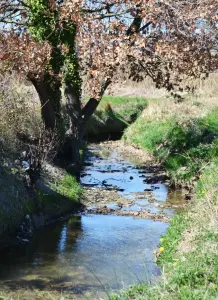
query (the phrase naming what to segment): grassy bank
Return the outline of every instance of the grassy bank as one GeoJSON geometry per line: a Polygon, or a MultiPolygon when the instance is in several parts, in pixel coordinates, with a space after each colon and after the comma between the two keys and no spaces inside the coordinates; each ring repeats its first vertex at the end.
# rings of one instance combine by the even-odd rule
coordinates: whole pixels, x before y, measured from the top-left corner
{"type": "Polygon", "coordinates": [[[171,99],[164,99],[156,101],[150,101],[148,107],[142,114],[125,132],[123,136],[124,141],[138,146],[153,154],[156,159],[162,164],[169,174],[173,184],[177,185],[190,183],[199,177],[202,171],[209,162],[218,156],[218,109],[216,105],[208,105],[203,97],[194,97],[187,96],[183,103],[176,103],[171,99]]]}
{"type": "Polygon", "coordinates": [[[218,175],[218,160],[216,159],[207,166],[201,176],[196,187],[194,201],[185,213],[175,216],[172,220],[166,236],[161,239],[160,244],[158,262],[163,267],[163,274],[159,283],[153,286],[143,285],[135,286],[116,295],[111,296],[109,300],[128,299],[159,299],[165,299],[200,300],[205,299],[210,300],[218,298],[218,175]]]}
{"type": "Polygon", "coordinates": [[[214,84],[209,89],[208,93],[202,92],[195,95],[185,95],[184,101],[178,103],[167,97],[153,101],[149,101],[148,106],[134,123],[125,130],[123,140],[127,143],[138,147],[150,153],[167,170],[174,186],[193,185],[193,199],[185,212],[178,214],[172,219],[166,236],[162,237],[156,254],[158,263],[162,268],[162,275],[158,283],[153,285],[143,284],[135,286],[111,296],[109,300],[128,299],[154,299],[187,300],[218,299],[218,157],[218,114],[217,91],[214,84]]]}
{"type": "Polygon", "coordinates": [[[147,106],[148,100],[147,98],[142,97],[138,97],[110,96],[104,96],[99,106],[99,110],[104,110],[107,105],[110,105],[115,113],[117,114],[123,119],[127,122],[130,123],[136,120],[137,118],[147,106]]]}
{"type": "Polygon", "coordinates": [[[138,116],[139,116],[147,105],[147,99],[140,97],[124,97],[108,96],[104,96],[99,105],[96,111],[88,123],[86,129],[86,137],[90,137],[96,139],[103,139],[113,137],[120,137],[127,126],[136,120],[138,116]]]}

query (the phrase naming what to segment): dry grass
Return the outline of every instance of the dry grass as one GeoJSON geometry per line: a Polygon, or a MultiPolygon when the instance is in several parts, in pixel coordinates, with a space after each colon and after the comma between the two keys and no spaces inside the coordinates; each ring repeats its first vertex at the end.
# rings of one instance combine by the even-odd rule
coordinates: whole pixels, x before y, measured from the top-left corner
{"type": "MultiPolygon", "coordinates": [[[[135,96],[140,97],[161,98],[170,94],[164,89],[157,89],[154,83],[151,78],[147,77],[144,81],[140,82],[134,82],[131,80],[125,80],[121,75],[120,79],[120,83],[118,84],[111,85],[106,93],[116,96],[125,96],[133,97],[135,96]]],[[[200,79],[193,80],[190,84],[196,88],[195,94],[199,95],[218,96],[218,89],[217,85],[218,77],[218,73],[211,73],[207,79],[203,81],[200,79]]]]}
{"type": "Polygon", "coordinates": [[[26,289],[24,288],[19,291],[12,291],[7,288],[3,288],[0,292],[0,300],[48,300],[71,300],[76,299],[72,294],[62,293],[58,291],[42,291],[35,289],[26,289]]]}
{"type": "Polygon", "coordinates": [[[155,98],[159,98],[163,97],[167,95],[167,91],[164,89],[158,89],[156,88],[154,83],[151,78],[148,78],[142,82],[134,82],[130,80],[124,81],[121,80],[121,83],[110,86],[107,92],[107,94],[115,96],[137,97],[155,98]]]}
{"type": "Polygon", "coordinates": [[[100,144],[100,146],[102,145],[107,148],[110,149],[114,149],[115,147],[117,151],[124,154],[125,156],[130,158],[131,161],[132,159],[135,163],[140,162],[140,164],[149,165],[154,164],[155,160],[152,154],[147,151],[141,149],[135,146],[127,144],[124,141],[120,140],[118,141],[107,141],[100,144]]]}
{"type": "Polygon", "coordinates": [[[197,80],[192,84],[197,87],[194,93],[183,93],[184,101],[178,103],[166,90],[162,89],[157,89],[151,79],[149,78],[142,82],[136,83],[129,80],[120,84],[116,84],[107,92],[114,96],[126,96],[131,97],[133,96],[150,98],[149,104],[147,109],[145,109],[143,116],[148,120],[158,120],[163,121],[167,119],[171,116],[180,119],[187,119],[191,117],[202,117],[206,115],[209,111],[218,105],[218,89],[217,85],[218,79],[218,73],[210,74],[209,78],[204,81],[200,80],[197,80]]]}
{"type": "Polygon", "coordinates": [[[37,95],[33,87],[29,85],[25,82],[21,81],[13,75],[6,74],[6,75],[0,77],[0,84],[1,88],[0,97],[0,152],[2,156],[8,156],[17,152],[20,148],[20,144],[18,136],[27,136],[33,139],[37,137],[42,127],[42,124],[40,116],[40,108],[37,95]]]}

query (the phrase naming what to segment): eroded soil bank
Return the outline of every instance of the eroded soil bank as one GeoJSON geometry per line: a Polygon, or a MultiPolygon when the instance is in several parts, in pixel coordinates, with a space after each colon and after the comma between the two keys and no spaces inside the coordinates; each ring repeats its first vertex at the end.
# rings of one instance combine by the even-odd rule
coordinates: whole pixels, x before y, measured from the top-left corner
{"type": "Polygon", "coordinates": [[[82,201],[86,206],[85,212],[76,215],[67,220],[43,229],[35,233],[30,243],[18,248],[11,248],[9,252],[2,254],[0,260],[0,277],[1,281],[0,290],[16,299],[57,299],[85,299],[89,297],[96,299],[106,296],[114,291],[142,282],[155,281],[160,274],[160,270],[155,263],[153,253],[159,243],[160,237],[165,234],[169,220],[176,210],[180,210],[185,204],[179,192],[168,192],[166,173],[153,163],[152,159],[147,157],[142,158],[139,154],[124,150],[119,143],[90,144],[85,154],[84,168],[81,175],[81,181],[85,189],[82,201]]]}

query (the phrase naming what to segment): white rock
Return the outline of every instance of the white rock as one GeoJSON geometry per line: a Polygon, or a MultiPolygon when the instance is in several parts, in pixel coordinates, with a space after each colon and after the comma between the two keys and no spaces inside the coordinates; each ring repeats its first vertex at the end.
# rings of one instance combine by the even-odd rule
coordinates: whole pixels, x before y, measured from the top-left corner
{"type": "Polygon", "coordinates": [[[27,151],[23,151],[21,154],[21,157],[25,158],[27,155],[27,151]]]}
{"type": "Polygon", "coordinates": [[[29,240],[27,239],[22,239],[23,242],[29,243],[29,240]]]}
{"type": "Polygon", "coordinates": [[[25,217],[26,220],[29,220],[30,219],[30,215],[27,214],[25,217]]]}
{"type": "Polygon", "coordinates": [[[14,162],[15,165],[20,165],[20,160],[16,159],[14,162]]]}
{"type": "Polygon", "coordinates": [[[22,161],[22,164],[23,168],[28,169],[30,168],[30,164],[26,161],[22,161]]]}

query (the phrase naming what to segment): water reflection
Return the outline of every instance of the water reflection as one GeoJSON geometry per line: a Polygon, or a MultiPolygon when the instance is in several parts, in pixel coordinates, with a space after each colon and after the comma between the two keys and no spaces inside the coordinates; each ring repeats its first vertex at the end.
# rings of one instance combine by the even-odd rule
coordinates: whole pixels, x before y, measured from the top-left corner
{"type": "Polygon", "coordinates": [[[48,289],[66,289],[74,293],[85,294],[91,291],[95,292],[106,289],[116,289],[131,284],[149,280],[154,276],[159,275],[159,268],[153,263],[153,250],[158,243],[160,236],[165,232],[167,225],[160,222],[155,222],[148,220],[135,219],[131,217],[109,216],[102,216],[93,215],[89,216],[75,217],[66,222],[50,227],[37,232],[29,245],[23,248],[11,249],[9,253],[1,256],[0,263],[0,272],[1,284],[7,285],[11,288],[18,289],[24,286],[32,288],[48,289]]]}
{"type": "MultiPolygon", "coordinates": [[[[35,233],[30,243],[22,247],[17,247],[0,254],[0,288],[5,285],[11,290],[17,291],[21,289],[38,289],[51,292],[56,291],[70,291],[74,296],[68,299],[85,299],[88,294],[89,299],[97,299],[101,296],[105,296],[105,291],[123,288],[136,283],[151,281],[161,272],[153,260],[153,251],[157,247],[160,238],[165,232],[168,225],[164,223],[131,217],[106,215],[90,215],[88,216],[76,216],[67,221],[45,228],[35,233]]],[[[134,199],[134,203],[129,206],[129,210],[148,208],[153,212],[158,212],[159,206],[167,201],[167,187],[163,184],[149,185],[144,182],[144,178],[150,174],[145,173],[142,177],[142,171],[138,169],[131,160],[125,160],[115,151],[110,151],[105,159],[98,156],[99,149],[91,149],[92,155],[88,157],[82,180],[83,184],[94,184],[102,188],[102,183],[115,185],[124,191],[119,193],[128,201],[134,199]],[[144,190],[152,188],[151,198],[144,190]]],[[[172,196],[168,202],[175,202],[172,196]]],[[[112,207],[117,205],[117,203],[111,203],[112,207]]],[[[30,297],[26,299],[36,299],[30,297]]],[[[126,210],[125,206],[121,209],[126,210]]]]}

